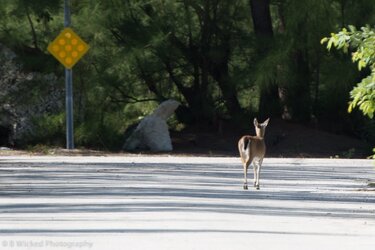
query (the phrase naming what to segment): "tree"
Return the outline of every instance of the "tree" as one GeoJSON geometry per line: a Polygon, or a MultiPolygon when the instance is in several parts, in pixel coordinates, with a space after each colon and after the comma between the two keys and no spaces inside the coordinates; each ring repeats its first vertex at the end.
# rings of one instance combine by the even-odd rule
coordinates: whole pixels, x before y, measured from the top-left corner
{"type": "Polygon", "coordinates": [[[127,59],[131,60],[140,78],[151,92],[159,99],[170,97],[177,98],[188,107],[195,121],[211,121],[218,116],[236,116],[243,111],[237,96],[236,83],[232,80],[231,67],[234,52],[233,47],[240,40],[239,33],[243,35],[250,31],[243,29],[242,25],[244,1],[240,0],[232,2],[226,0],[190,1],[186,0],[181,2],[165,1],[158,1],[145,3],[141,1],[133,1],[125,3],[120,1],[115,3],[119,11],[117,16],[113,15],[109,24],[109,28],[120,46],[127,52],[127,59]],[[169,92],[174,89],[174,93],[169,92]]]}
{"type": "Polygon", "coordinates": [[[344,28],[336,34],[332,33],[330,37],[326,37],[321,40],[321,43],[327,43],[327,49],[330,50],[332,46],[342,50],[346,53],[352,49],[351,53],[352,61],[357,63],[359,72],[367,67],[371,71],[367,77],[363,78],[361,82],[356,85],[350,93],[351,101],[348,108],[348,112],[352,112],[353,108],[357,107],[366,115],[370,118],[374,118],[375,108],[375,46],[374,48],[375,40],[375,29],[368,26],[362,27],[359,31],[353,26],[349,26],[349,29],[344,28]]]}
{"type": "MultiPolygon", "coordinates": [[[[221,119],[233,122],[255,115],[281,117],[298,122],[309,122],[312,117],[316,126],[328,126],[332,132],[356,134],[371,141],[375,139],[374,125],[364,127],[368,122],[364,117],[347,113],[347,93],[353,88],[355,81],[369,70],[369,66],[360,72],[340,53],[328,53],[319,42],[324,35],[342,25],[352,23],[360,27],[375,20],[373,0],[217,0],[156,0],[152,1],[132,0],[71,0],[73,29],[91,46],[90,52],[74,67],[75,135],[77,145],[113,149],[120,148],[123,133],[127,127],[149,113],[161,100],[174,98],[183,104],[173,124],[187,126],[193,123],[218,126],[221,119]]],[[[0,42],[15,53],[23,66],[22,72],[36,71],[45,74],[54,73],[58,79],[63,76],[63,68],[46,51],[47,45],[63,28],[62,0],[4,0],[0,7],[0,42]]],[[[30,89],[36,98],[43,98],[43,83],[38,83],[30,89]]],[[[46,116],[45,124],[53,124],[53,117],[46,116]]]]}
{"type": "Polygon", "coordinates": [[[280,116],[284,119],[298,121],[309,121],[312,114],[313,106],[311,91],[314,85],[316,76],[315,71],[318,65],[319,49],[322,50],[317,45],[325,27],[330,24],[324,17],[330,8],[330,3],[326,1],[306,1],[308,0],[294,1],[285,0],[283,1],[251,1],[253,12],[254,30],[256,34],[263,34],[268,36],[269,40],[265,45],[261,45],[267,49],[260,50],[261,56],[258,63],[259,70],[255,71],[256,79],[260,86],[261,92],[261,97],[259,111],[262,112],[271,106],[277,106],[270,111],[275,115],[280,116]],[[268,17],[272,17],[272,24],[265,25],[266,21],[271,19],[268,17]],[[266,8],[260,6],[267,4],[271,5],[266,8]],[[258,31],[259,27],[263,27],[263,32],[258,31]],[[264,24],[261,26],[256,24],[258,23],[264,24]],[[262,20],[258,22],[255,18],[262,20]],[[268,96],[263,94],[269,92],[268,96]],[[261,17],[259,13],[264,13],[261,17]]]}
{"type": "MultiPolygon", "coordinates": [[[[341,49],[346,53],[351,52],[352,61],[357,63],[359,72],[360,71],[368,67],[370,73],[359,82],[350,92],[351,100],[348,107],[348,113],[352,112],[353,108],[358,107],[362,112],[365,115],[372,119],[374,117],[375,109],[375,46],[374,48],[375,40],[375,28],[371,28],[370,26],[363,27],[358,31],[355,26],[349,26],[348,29],[344,28],[339,33],[332,33],[330,37],[326,37],[321,40],[321,43],[327,43],[327,49],[330,50],[332,46],[336,47],[337,49],[341,49]]],[[[372,150],[375,153],[375,148],[372,150]]],[[[375,154],[373,156],[375,160],[375,154]]]]}
{"type": "MultiPolygon", "coordinates": [[[[257,55],[259,59],[267,57],[271,50],[274,39],[273,35],[274,35],[271,16],[270,5],[270,0],[250,0],[251,14],[252,19],[253,23],[253,28],[255,35],[257,55]]],[[[267,84],[263,83],[260,87],[259,96],[259,106],[258,113],[265,117],[268,116],[272,116],[279,115],[279,107],[280,105],[278,101],[278,88],[277,84],[267,84]]]]}

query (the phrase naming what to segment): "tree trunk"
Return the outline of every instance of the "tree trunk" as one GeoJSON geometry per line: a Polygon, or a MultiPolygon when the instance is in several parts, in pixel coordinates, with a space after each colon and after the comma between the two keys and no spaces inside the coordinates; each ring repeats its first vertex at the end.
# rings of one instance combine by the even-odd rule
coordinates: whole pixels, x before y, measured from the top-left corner
{"type": "MultiPolygon", "coordinates": [[[[253,23],[254,29],[257,39],[257,49],[259,54],[259,58],[265,57],[269,50],[270,42],[273,38],[273,32],[271,16],[270,11],[270,0],[250,0],[251,12],[253,23]]],[[[278,90],[277,85],[271,83],[269,88],[261,87],[260,89],[259,114],[264,117],[269,116],[280,116],[280,107],[278,97],[278,90]]]]}
{"type": "Polygon", "coordinates": [[[260,36],[271,37],[272,37],[273,33],[271,16],[270,11],[270,4],[269,0],[250,0],[251,11],[254,28],[255,33],[260,36]]]}
{"type": "Polygon", "coordinates": [[[236,91],[233,84],[231,84],[229,74],[228,59],[229,58],[225,57],[218,63],[214,63],[212,67],[212,74],[213,78],[217,81],[218,85],[221,90],[225,104],[228,110],[228,113],[232,115],[241,114],[242,110],[239,102],[237,96],[236,91]]]}
{"type": "MultiPolygon", "coordinates": [[[[195,121],[210,120],[211,115],[210,108],[212,106],[209,102],[209,99],[206,97],[207,93],[206,94],[207,88],[200,88],[200,83],[199,79],[193,79],[194,85],[189,87],[185,87],[175,74],[172,65],[171,61],[165,61],[166,70],[169,74],[169,78],[173,81],[176,86],[181,94],[182,94],[190,109],[189,113],[184,115],[180,114],[179,115],[180,120],[187,123],[191,123],[195,121]]],[[[187,112],[186,108],[184,112],[187,112]]]]}
{"type": "Polygon", "coordinates": [[[290,89],[289,93],[293,92],[294,93],[290,96],[293,100],[289,100],[292,104],[293,115],[293,119],[299,121],[306,122],[310,120],[311,110],[310,84],[310,72],[307,55],[302,50],[298,50],[295,52],[296,78],[296,82],[293,87],[293,89],[290,89]]]}

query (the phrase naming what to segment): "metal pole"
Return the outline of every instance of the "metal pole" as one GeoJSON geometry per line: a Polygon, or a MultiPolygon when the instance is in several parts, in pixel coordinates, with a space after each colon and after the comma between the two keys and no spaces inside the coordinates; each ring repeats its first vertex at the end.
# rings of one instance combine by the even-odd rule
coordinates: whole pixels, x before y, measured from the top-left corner
{"type": "MultiPolygon", "coordinates": [[[[74,149],[74,141],[73,114],[73,94],[72,69],[67,69],[66,67],[65,71],[66,103],[66,145],[67,149],[74,149]]],[[[68,27],[71,25],[70,10],[70,0],[65,0],[64,5],[64,27],[68,27]]]]}

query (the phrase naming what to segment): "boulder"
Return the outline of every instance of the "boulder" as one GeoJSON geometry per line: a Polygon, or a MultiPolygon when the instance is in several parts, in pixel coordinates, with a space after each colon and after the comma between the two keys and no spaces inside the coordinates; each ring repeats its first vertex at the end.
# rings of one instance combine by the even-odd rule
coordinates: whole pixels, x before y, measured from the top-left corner
{"type": "Polygon", "coordinates": [[[153,113],[147,116],[142,120],[131,134],[126,140],[123,149],[129,151],[133,151],[137,149],[148,149],[152,151],[172,151],[173,149],[172,143],[171,141],[167,123],[166,124],[167,119],[171,116],[180,104],[180,103],[174,100],[167,100],[160,104],[157,109],[155,109],[153,113]]]}

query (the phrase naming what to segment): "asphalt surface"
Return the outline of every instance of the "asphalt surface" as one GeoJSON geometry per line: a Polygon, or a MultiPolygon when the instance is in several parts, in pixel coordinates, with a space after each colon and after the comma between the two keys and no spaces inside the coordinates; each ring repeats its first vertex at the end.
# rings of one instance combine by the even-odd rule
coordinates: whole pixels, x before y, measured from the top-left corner
{"type": "MultiPolygon", "coordinates": [[[[259,189],[242,190],[243,174],[239,158],[144,156],[77,157],[49,156],[0,156],[0,249],[221,249],[375,249],[375,186],[375,168],[374,161],[367,160],[313,159],[290,159],[266,158],[263,164],[259,189]]],[[[252,169],[249,173],[249,185],[252,177],[252,169]]]]}

